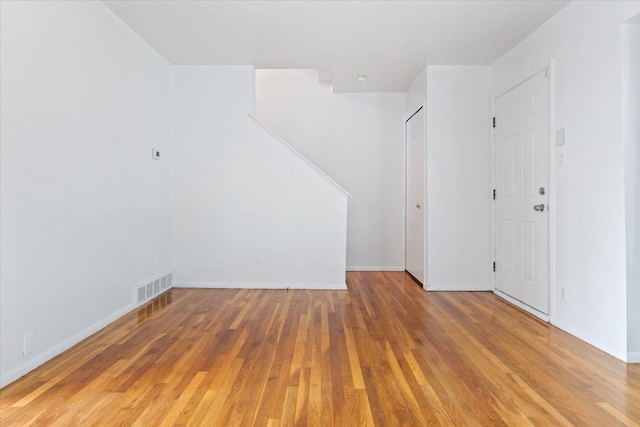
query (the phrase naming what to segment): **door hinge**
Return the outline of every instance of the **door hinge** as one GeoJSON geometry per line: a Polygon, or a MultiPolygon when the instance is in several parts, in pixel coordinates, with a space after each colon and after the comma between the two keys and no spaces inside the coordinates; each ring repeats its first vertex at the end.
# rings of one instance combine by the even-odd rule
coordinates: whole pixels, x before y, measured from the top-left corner
{"type": "Polygon", "coordinates": [[[493,200],[496,200],[496,191],[497,190],[493,189],[493,200]]]}
{"type": "Polygon", "coordinates": [[[493,272],[496,272],[496,262],[493,262],[493,272]]]}
{"type": "Polygon", "coordinates": [[[493,128],[496,128],[496,119],[494,116],[492,122],[493,128]]]}

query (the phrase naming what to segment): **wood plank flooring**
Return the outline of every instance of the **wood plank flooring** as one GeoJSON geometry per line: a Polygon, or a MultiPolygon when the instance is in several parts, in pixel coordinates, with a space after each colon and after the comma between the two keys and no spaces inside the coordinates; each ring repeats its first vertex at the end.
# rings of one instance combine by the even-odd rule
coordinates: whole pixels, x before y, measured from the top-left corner
{"type": "Polygon", "coordinates": [[[0,391],[0,424],[4,426],[160,426],[183,425],[208,426],[356,426],[365,425],[388,426],[531,426],[608,426],[640,424],[640,365],[627,365],[565,333],[522,312],[489,293],[425,293],[406,273],[348,273],[348,291],[213,290],[175,289],[126,316],[21,379],[0,391]]]}

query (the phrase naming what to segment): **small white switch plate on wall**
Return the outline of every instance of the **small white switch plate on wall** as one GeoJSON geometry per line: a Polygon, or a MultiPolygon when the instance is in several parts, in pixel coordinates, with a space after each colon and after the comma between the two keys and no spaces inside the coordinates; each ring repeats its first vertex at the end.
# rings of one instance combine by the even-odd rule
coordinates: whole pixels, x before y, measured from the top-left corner
{"type": "Polygon", "coordinates": [[[561,147],[563,147],[565,144],[565,130],[564,128],[562,129],[558,129],[556,132],[556,139],[555,137],[556,146],[561,147]]]}
{"type": "Polygon", "coordinates": [[[256,263],[263,263],[264,261],[264,252],[262,251],[256,251],[256,257],[255,255],[256,263]]]}
{"type": "Polygon", "coordinates": [[[292,166],[290,169],[290,171],[289,175],[290,179],[297,179],[298,173],[297,168],[292,166]]]}
{"type": "Polygon", "coordinates": [[[30,332],[30,333],[25,334],[23,338],[23,356],[26,356],[34,351],[34,332],[30,332]]]}
{"type": "Polygon", "coordinates": [[[562,149],[558,154],[558,162],[561,168],[562,167],[566,166],[566,154],[564,149],[562,149]]]}
{"type": "Polygon", "coordinates": [[[157,160],[159,160],[161,154],[159,149],[153,148],[152,149],[152,159],[157,160]]]}

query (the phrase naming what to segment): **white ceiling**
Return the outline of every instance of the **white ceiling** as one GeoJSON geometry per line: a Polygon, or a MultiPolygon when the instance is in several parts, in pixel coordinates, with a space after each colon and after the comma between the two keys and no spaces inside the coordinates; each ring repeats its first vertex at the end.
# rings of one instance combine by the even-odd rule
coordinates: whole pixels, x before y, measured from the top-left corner
{"type": "Polygon", "coordinates": [[[568,3],[564,1],[346,1],[276,1],[102,0],[109,8],[172,64],[253,65],[257,68],[333,69],[333,91],[340,92],[367,91],[404,91],[425,65],[491,64],[568,3]],[[369,76],[365,84],[358,83],[355,78],[361,74],[369,76]]]}

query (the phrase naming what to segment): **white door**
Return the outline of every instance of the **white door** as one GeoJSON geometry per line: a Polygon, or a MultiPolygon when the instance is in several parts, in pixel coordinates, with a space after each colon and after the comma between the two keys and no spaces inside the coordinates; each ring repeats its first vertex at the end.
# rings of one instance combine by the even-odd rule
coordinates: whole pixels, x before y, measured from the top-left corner
{"type": "Polygon", "coordinates": [[[425,284],[425,266],[426,261],[425,252],[425,136],[424,110],[422,108],[406,121],[406,232],[405,265],[406,270],[417,279],[420,283],[425,284]]]}
{"type": "Polygon", "coordinates": [[[517,87],[496,99],[495,160],[496,211],[496,289],[544,314],[549,314],[548,247],[548,186],[549,164],[548,123],[548,79],[545,72],[541,72],[517,87]]]}

